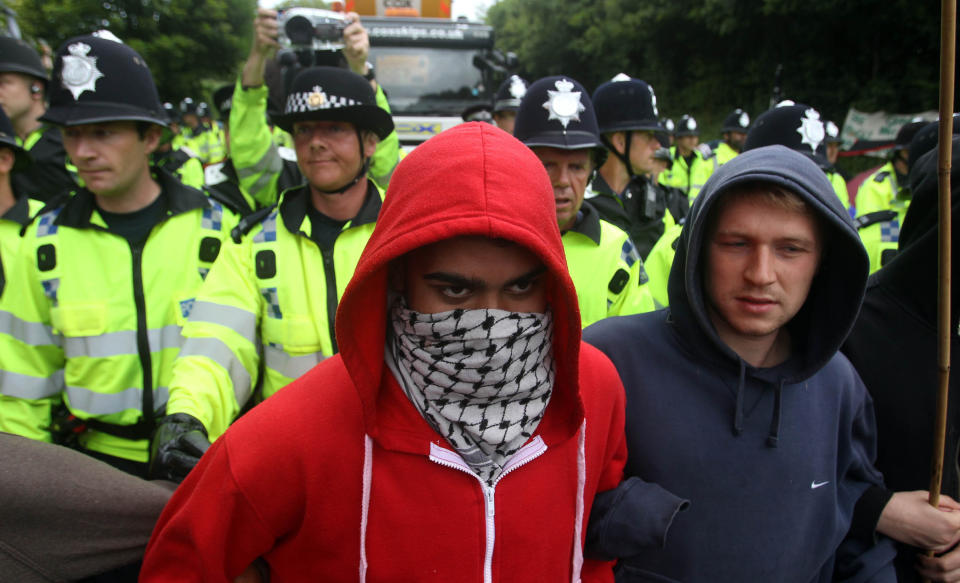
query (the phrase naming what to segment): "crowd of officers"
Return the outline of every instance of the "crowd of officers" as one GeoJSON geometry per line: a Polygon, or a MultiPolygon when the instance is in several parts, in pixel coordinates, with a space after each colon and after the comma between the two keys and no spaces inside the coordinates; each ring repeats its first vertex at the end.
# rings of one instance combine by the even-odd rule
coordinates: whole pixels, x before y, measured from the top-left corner
{"type": "MultiPolygon", "coordinates": [[[[84,35],[64,42],[49,74],[35,51],[20,39],[0,38],[0,385],[0,430],[70,446],[137,476],[182,480],[207,448],[244,410],[267,398],[337,350],[334,323],[338,302],[372,231],[393,169],[401,155],[387,99],[367,63],[369,40],[357,18],[344,30],[345,67],[306,68],[291,82],[281,114],[268,117],[264,70],[278,48],[276,13],[259,11],[250,55],[236,81],[212,96],[221,121],[213,122],[208,104],[187,98],[176,104],[162,103],[146,63],[133,49],[105,35],[84,35]]],[[[755,118],[738,107],[724,120],[720,141],[702,144],[696,118],[686,114],[676,122],[661,117],[653,87],[641,80],[621,74],[590,92],[573,78],[555,75],[529,83],[516,75],[504,80],[491,105],[470,119],[487,119],[531,148],[544,164],[554,188],[557,220],[584,327],[602,318],[654,310],[667,304],[666,285],[676,242],[690,206],[711,173],[743,151],[776,143],[806,154],[820,165],[858,226],[875,271],[895,251],[899,227],[911,197],[905,185],[914,134],[930,129],[919,122],[903,127],[887,163],[863,181],[852,206],[845,181],[833,165],[840,140],[838,128],[810,106],[786,101],[755,118]]]]}

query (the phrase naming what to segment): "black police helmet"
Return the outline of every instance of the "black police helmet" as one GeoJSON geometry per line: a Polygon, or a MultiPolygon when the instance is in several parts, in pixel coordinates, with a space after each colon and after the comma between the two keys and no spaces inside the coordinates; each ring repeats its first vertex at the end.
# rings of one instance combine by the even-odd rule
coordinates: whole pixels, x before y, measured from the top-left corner
{"type": "Polygon", "coordinates": [[[291,133],[294,122],[311,120],[348,122],[360,129],[372,131],[381,139],[386,138],[394,129],[393,119],[386,111],[377,106],[375,94],[368,81],[355,73],[339,67],[311,67],[300,72],[294,79],[286,99],[284,113],[276,118],[276,123],[282,129],[291,133]]]}
{"type": "Polygon", "coordinates": [[[518,108],[523,97],[528,90],[529,84],[526,80],[517,75],[511,75],[501,83],[494,97],[493,112],[508,111],[516,111],[518,108]]]}
{"type": "Polygon", "coordinates": [[[840,129],[832,120],[828,120],[824,123],[826,135],[825,143],[829,144],[834,143],[838,144],[843,142],[840,136],[840,129]]]}
{"type": "Polygon", "coordinates": [[[826,130],[819,112],[810,106],[787,101],[765,112],[756,119],[747,134],[743,149],[744,152],[761,147],[772,145],[782,145],[808,156],[823,169],[831,167],[826,158],[825,151],[826,130]]]}
{"type": "Polygon", "coordinates": [[[537,80],[530,85],[518,109],[514,130],[514,136],[529,147],[544,146],[566,149],[603,148],[593,105],[589,95],[582,85],[569,77],[559,76],[552,76],[537,80]]]}
{"type": "Polygon", "coordinates": [[[186,97],[181,100],[179,108],[180,108],[181,115],[198,115],[198,104],[190,97],[186,97]]]}
{"type": "Polygon", "coordinates": [[[644,81],[619,75],[612,80],[601,84],[593,93],[593,101],[600,132],[605,134],[618,131],[647,130],[658,132],[665,131],[658,119],[657,101],[653,88],[644,81]]]}
{"type": "Polygon", "coordinates": [[[168,123],[180,123],[180,115],[178,110],[172,103],[168,102],[164,102],[162,105],[163,109],[166,114],[168,118],[168,123]]]}
{"type": "Polygon", "coordinates": [[[465,108],[461,113],[461,119],[465,122],[478,121],[492,124],[494,123],[491,112],[491,106],[487,103],[480,103],[476,104],[473,104],[465,108]]]}
{"type": "Polygon", "coordinates": [[[50,106],[40,120],[64,126],[115,121],[143,121],[163,126],[167,125],[168,119],[160,101],[151,73],[144,59],[130,47],[122,43],[89,35],[71,38],[58,49],[51,80],[49,94],[50,106]]]}
{"type": "Polygon", "coordinates": [[[23,40],[10,37],[0,37],[0,72],[13,72],[25,74],[42,80],[45,85],[48,81],[47,72],[43,65],[39,54],[23,40]]]}
{"type": "Polygon", "coordinates": [[[928,122],[918,119],[906,123],[899,128],[894,141],[894,150],[904,149],[908,149],[913,138],[920,129],[927,125],[928,122]]]}
{"type": "Polygon", "coordinates": [[[721,133],[734,132],[738,132],[746,134],[749,130],[751,121],[748,113],[741,108],[737,108],[730,113],[724,120],[721,129],[721,133]]]}
{"type": "MultiPolygon", "coordinates": [[[[934,149],[938,146],[939,136],[939,121],[935,121],[927,123],[914,134],[909,147],[908,162],[908,167],[912,168],[915,162],[921,158],[924,154],[934,149]]],[[[960,134],[960,114],[955,113],[952,118],[952,134],[956,135],[960,134]]]]}
{"type": "Polygon", "coordinates": [[[8,148],[12,150],[15,156],[14,169],[19,169],[30,163],[31,160],[29,154],[17,143],[15,133],[11,122],[2,108],[0,108],[0,148],[8,148]]]}
{"type": "Polygon", "coordinates": [[[674,132],[675,137],[694,136],[699,136],[700,133],[698,124],[694,117],[688,114],[684,114],[679,120],[676,125],[674,132]]]}
{"type": "Polygon", "coordinates": [[[232,100],[235,88],[235,84],[227,84],[217,89],[213,95],[213,100],[214,106],[218,112],[221,119],[225,121],[229,120],[230,111],[232,108],[232,100]]]}

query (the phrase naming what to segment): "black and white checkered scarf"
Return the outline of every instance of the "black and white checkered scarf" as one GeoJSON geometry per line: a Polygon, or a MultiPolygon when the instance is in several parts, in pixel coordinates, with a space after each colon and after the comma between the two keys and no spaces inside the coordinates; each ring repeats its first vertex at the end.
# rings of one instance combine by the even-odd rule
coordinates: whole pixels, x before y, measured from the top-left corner
{"type": "Polygon", "coordinates": [[[410,400],[434,429],[445,437],[477,475],[489,485],[493,485],[507,460],[530,438],[542,418],[552,393],[555,371],[552,349],[552,317],[550,313],[519,313],[493,309],[456,310],[432,314],[423,314],[408,309],[402,297],[398,297],[391,308],[392,335],[388,334],[385,360],[410,400]]]}

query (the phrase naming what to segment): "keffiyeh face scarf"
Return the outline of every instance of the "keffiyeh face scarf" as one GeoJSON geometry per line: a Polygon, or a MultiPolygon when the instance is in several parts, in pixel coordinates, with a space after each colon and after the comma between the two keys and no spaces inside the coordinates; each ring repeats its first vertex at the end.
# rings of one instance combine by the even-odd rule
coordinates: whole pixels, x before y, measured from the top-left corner
{"type": "Polygon", "coordinates": [[[434,429],[446,438],[464,460],[485,483],[492,485],[500,475],[504,464],[532,435],[542,418],[552,392],[555,370],[552,352],[552,317],[550,313],[519,313],[493,309],[456,310],[432,314],[424,314],[408,309],[403,296],[397,296],[391,308],[392,335],[387,334],[386,361],[410,400],[434,429]]]}

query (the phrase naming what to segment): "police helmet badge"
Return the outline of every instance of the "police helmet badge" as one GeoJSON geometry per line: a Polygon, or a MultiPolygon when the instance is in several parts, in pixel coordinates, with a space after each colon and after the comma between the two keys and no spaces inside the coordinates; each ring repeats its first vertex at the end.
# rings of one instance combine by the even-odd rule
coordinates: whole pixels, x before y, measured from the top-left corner
{"type": "Polygon", "coordinates": [[[840,131],[837,125],[832,121],[827,121],[825,125],[825,129],[827,134],[832,138],[838,138],[840,131]]]}
{"type": "Polygon", "coordinates": [[[320,86],[314,86],[310,94],[308,94],[307,99],[308,106],[310,110],[315,110],[323,107],[327,100],[326,94],[320,86]]]}
{"type": "Polygon", "coordinates": [[[695,119],[691,117],[686,119],[686,129],[689,131],[693,131],[697,129],[697,123],[695,119]]]}
{"type": "Polygon", "coordinates": [[[750,124],[750,118],[747,112],[741,112],[740,117],[739,115],[738,123],[741,128],[747,128],[750,124]]]}
{"type": "Polygon", "coordinates": [[[652,86],[648,85],[647,87],[649,91],[650,95],[652,112],[655,117],[659,115],[657,104],[657,99],[654,91],[652,86]]]}
{"type": "Polygon", "coordinates": [[[510,95],[515,99],[521,99],[525,95],[527,88],[522,79],[518,75],[513,75],[510,82],[509,91],[510,95]]]}
{"type": "Polygon", "coordinates": [[[557,119],[565,129],[571,120],[580,122],[580,113],[586,110],[581,99],[581,91],[572,91],[574,84],[566,79],[561,79],[555,82],[556,91],[548,90],[548,100],[542,105],[549,112],[548,121],[557,119]]]}
{"type": "Polygon", "coordinates": [[[825,138],[825,131],[823,122],[820,119],[820,113],[810,107],[804,113],[804,117],[800,119],[801,124],[796,131],[801,135],[801,143],[809,145],[812,151],[816,151],[818,146],[822,143],[825,138]]]}
{"type": "Polygon", "coordinates": [[[96,92],[96,82],[105,75],[97,67],[97,57],[88,56],[91,47],[85,43],[79,42],[68,46],[69,55],[62,56],[63,63],[61,77],[63,84],[72,94],[76,101],[84,91],[96,92]]]}

